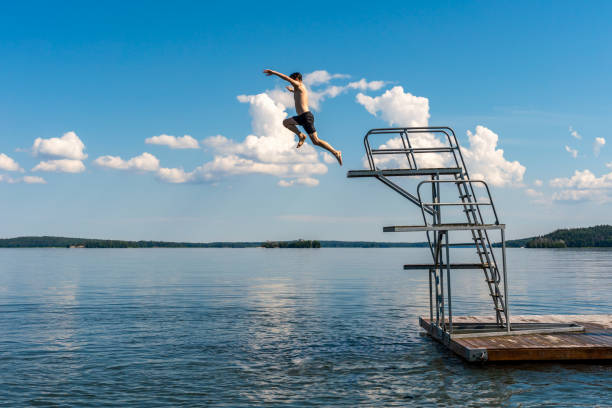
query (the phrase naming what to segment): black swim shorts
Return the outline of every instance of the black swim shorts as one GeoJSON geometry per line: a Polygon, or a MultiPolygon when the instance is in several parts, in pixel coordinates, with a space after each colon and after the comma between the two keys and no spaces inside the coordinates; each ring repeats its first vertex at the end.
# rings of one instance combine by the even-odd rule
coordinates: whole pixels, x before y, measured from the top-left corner
{"type": "Polygon", "coordinates": [[[293,116],[292,119],[295,120],[298,125],[302,126],[309,135],[317,131],[314,126],[314,115],[309,111],[307,111],[297,116],[293,116]]]}

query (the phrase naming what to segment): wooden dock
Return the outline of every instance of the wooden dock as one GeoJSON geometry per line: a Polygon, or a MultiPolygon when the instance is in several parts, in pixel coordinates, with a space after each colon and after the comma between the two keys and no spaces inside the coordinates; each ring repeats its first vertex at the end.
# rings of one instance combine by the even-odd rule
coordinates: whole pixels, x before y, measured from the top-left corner
{"type": "MultiPolygon", "coordinates": [[[[428,318],[420,317],[420,324],[430,335],[455,353],[468,361],[526,361],[559,360],[612,360],[612,315],[524,315],[522,316],[512,316],[510,322],[518,326],[524,323],[536,324],[541,323],[576,324],[584,327],[584,331],[560,333],[522,334],[483,336],[466,337],[462,336],[444,340],[434,334],[428,318]]],[[[485,324],[494,322],[494,317],[462,316],[453,316],[453,323],[462,323],[485,324]]]]}

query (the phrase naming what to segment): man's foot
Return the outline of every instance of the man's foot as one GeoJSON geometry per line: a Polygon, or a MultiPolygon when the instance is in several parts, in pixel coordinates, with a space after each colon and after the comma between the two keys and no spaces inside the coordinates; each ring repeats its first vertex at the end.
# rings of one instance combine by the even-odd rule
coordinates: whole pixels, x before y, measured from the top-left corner
{"type": "Polygon", "coordinates": [[[304,143],[306,139],[306,136],[300,134],[298,137],[299,137],[299,141],[296,147],[296,148],[300,148],[304,143]]]}
{"type": "Polygon", "coordinates": [[[334,154],[340,165],[341,167],[342,165],[342,155],[341,151],[336,151],[334,154]]]}

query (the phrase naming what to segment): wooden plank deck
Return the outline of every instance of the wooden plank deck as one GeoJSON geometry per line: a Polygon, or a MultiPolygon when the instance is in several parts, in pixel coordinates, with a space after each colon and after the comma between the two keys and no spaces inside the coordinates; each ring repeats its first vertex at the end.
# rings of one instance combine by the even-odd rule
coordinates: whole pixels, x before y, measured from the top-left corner
{"type": "MultiPolygon", "coordinates": [[[[502,335],[483,337],[465,337],[446,340],[437,339],[448,348],[463,358],[469,361],[527,361],[550,360],[612,360],[612,315],[524,315],[511,317],[511,323],[571,323],[578,324],[584,327],[584,332],[538,334],[502,335]]],[[[494,323],[494,317],[466,316],[453,316],[453,323],[494,323]]],[[[420,321],[423,328],[431,333],[429,319],[422,317],[420,321]]]]}

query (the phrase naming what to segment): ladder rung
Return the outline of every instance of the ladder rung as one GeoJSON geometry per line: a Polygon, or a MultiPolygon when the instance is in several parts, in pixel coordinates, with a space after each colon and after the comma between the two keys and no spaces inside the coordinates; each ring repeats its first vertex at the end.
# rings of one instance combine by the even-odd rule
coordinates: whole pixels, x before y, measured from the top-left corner
{"type": "MultiPolygon", "coordinates": [[[[446,264],[440,264],[436,269],[436,265],[432,264],[408,264],[404,266],[404,270],[419,270],[442,269],[447,269],[446,264]]],[[[488,263],[464,263],[460,264],[450,264],[450,269],[483,269],[488,267],[488,263]]]]}

